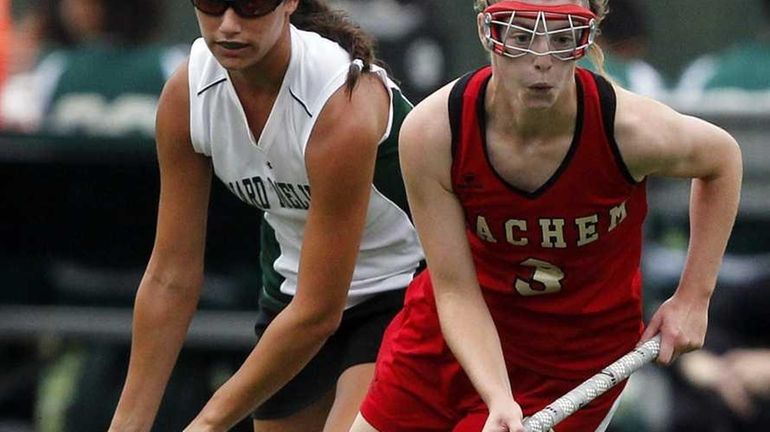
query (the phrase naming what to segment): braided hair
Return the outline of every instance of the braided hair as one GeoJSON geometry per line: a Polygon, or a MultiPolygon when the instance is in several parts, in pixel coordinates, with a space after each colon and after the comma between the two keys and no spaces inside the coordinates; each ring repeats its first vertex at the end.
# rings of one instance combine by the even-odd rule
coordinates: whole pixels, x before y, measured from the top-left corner
{"type": "Polygon", "coordinates": [[[385,66],[383,62],[376,57],[374,39],[360,28],[357,24],[353,23],[344,12],[337,10],[332,10],[327,4],[325,0],[299,0],[297,9],[292,15],[290,20],[293,25],[300,29],[317,33],[326,38],[336,42],[349,53],[352,59],[361,61],[355,61],[351,64],[348,74],[346,84],[348,91],[352,91],[362,73],[371,71],[371,65],[385,66]]]}

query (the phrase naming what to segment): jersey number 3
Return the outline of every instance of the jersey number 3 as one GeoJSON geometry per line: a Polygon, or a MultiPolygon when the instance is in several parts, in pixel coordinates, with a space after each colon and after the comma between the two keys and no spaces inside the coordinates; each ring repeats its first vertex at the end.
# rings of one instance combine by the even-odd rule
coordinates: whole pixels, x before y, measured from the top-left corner
{"type": "Polygon", "coordinates": [[[534,271],[531,277],[526,280],[517,277],[514,283],[514,286],[518,293],[524,296],[532,296],[557,293],[562,289],[561,281],[565,276],[562,270],[553,264],[538,259],[530,258],[521,263],[522,266],[533,267],[534,271]]]}

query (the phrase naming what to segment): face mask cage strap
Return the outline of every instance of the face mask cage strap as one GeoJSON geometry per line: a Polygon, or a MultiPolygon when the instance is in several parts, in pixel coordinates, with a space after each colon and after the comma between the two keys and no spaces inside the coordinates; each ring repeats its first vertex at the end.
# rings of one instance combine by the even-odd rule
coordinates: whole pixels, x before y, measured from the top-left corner
{"type": "Polygon", "coordinates": [[[551,55],[560,60],[566,61],[579,59],[585,55],[588,49],[593,43],[597,32],[596,19],[591,11],[576,5],[563,5],[547,7],[511,1],[506,1],[489,6],[484,13],[484,33],[488,48],[496,54],[511,58],[517,58],[529,54],[540,56],[551,55]],[[548,48],[544,51],[534,49],[538,38],[545,38],[548,48]]]}

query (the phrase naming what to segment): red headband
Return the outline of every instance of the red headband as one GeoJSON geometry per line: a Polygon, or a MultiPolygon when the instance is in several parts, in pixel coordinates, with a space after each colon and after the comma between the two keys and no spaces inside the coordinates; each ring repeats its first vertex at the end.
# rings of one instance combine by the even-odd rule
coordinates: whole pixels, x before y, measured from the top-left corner
{"type": "Polygon", "coordinates": [[[545,12],[547,18],[549,13],[563,15],[575,15],[589,20],[597,17],[590,9],[574,4],[543,5],[539,5],[518,1],[510,0],[506,0],[488,6],[484,11],[486,13],[492,13],[512,11],[523,12],[545,12]]]}

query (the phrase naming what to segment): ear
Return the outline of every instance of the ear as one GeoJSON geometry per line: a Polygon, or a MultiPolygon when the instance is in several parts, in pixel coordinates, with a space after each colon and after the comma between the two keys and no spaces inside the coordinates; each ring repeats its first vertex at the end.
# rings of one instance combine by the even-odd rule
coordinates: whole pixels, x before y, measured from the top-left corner
{"type": "Polygon", "coordinates": [[[477,34],[481,43],[485,50],[490,50],[489,43],[485,35],[484,13],[477,13],[477,34]]]}
{"type": "Polygon", "coordinates": [[[283,2],[283,6],[286,12],[290,15],[294,13],[299,6],[299,4],[301,0],[284,0],[283,2]]]}

